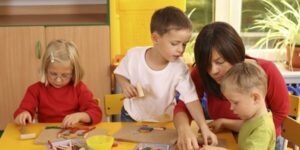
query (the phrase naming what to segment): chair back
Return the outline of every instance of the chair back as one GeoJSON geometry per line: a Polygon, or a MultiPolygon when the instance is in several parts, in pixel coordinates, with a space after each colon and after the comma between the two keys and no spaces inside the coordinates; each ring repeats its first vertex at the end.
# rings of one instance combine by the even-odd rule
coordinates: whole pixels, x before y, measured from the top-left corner
{"type": "Polygon", "coordinates": [[[289,96],[290,102],[290,110],[289,115],[297,118],[298,117],[300,116],[300,96],[298,96],[290,94],[289,96]]]}
{"type": "Polygon", "coordinates": [[[286,150],[288,146],[288,142],[290,141],[295,144],[294,148],[296,149],[294,150],[299,150],[300,140],[300,100],[300,96],[292,95],[294,94],[289,94],[290,106],[289,116],[296,118],[294,119],[293,119],[289,117],[285,118],[285,119],[283,122],[282,132],[282,136],[285,138],[284,143],[284,147],[283,145],[284,150],[286,150]]]}
{"type": "Polygon", "coordinates": [[[105,115],[107,116],[107,121],[111,121],[111,117],[112,115],[116,115],[121,114],[121,109],[123,105],[123,103],[124,95],[122,94],[108,94],[110,95],[105,95],[104,100],[105,115]]]}
{"type": "MultiPolygon", "coordinates": [[[[300,123],[296,121],[296,120],[289,117],[288,117],[284,119],[282,129],[282,136],[287,140],[290,142],[292,142],[296,146],[300,146],[300,123]]],[[[286,150],[286,147],[285,148],[286,150]]]]}

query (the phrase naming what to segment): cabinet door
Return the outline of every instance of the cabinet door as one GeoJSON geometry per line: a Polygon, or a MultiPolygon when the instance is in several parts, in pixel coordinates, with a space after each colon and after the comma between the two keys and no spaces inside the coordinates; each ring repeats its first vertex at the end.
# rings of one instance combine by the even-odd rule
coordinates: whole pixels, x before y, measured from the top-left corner
{"type": "MultiPolygon", "coordinates": [[[[55,39],[59,39],[72,40],[77,46],[79,51],[80,59],[82,65],[85,72],[84,79],[83,77],[83,82],[87,84],[88,88],[93,92],[94,96],[103,100],[105,94],[109,94],[111,88],[110,81],[110,63],[109,32],[109,26],[59,26],[57,27],[46,27],[46,42],[48,43],[55,39]]],[[[100,106],[103,106],[103,102],[101,102],[100,106]]]]}
{"type": "Polygon", "coordinates": [[[44,27],[40,26],[34,27],[0,27],[0,51],[1,55],[0,62],[1,69],[0,78],[1,82],[0,87],[0,100],[1,104],[0,113],[0,129],[4,129],[6,124],[11,121],[12,121],[14,112],[18,106],[24,95],[28,86],[40,80],[39,75],[40,61],[37,57],[36,50],[36,44],[39,40],[43,49],[45,39],[44,32],[44,27]]]}

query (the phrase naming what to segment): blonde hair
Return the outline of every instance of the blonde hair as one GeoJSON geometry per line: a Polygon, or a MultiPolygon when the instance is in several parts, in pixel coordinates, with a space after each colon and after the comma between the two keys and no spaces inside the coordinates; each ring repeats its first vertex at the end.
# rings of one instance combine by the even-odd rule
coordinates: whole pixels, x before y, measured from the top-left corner
{"type": "Polygon", "coordinates": [[[78,51],[76,46],[73,42],[64,40],[53,40],[48,44],[44,55],[42,60],[41,71],[40,70],[41,76],[41,82],[46,84],[47,85],[48,84],[47,75],[47,69],[50,63],[56,62],[59,63],[69,63],[72,67],[72,76],[71,80],[74,84],[74,86],[78,84],[82,79],[84,74],[84,72],[79,62],[79,56],[78,51]]]}
{"type": "Polygon", "coordinates": [[[253,88],[257,88],[258,89],[262,92],[263,96],[266,96],[267,90],[267,79],[266,75],[264,71],[261,67],[256,64],[248,62],[242,62],[234,65],[225,75],[222,79],[221,84],[221,90],[222,92],[227,88],[229,87],[241,93],[250,93],[253,88]]]}

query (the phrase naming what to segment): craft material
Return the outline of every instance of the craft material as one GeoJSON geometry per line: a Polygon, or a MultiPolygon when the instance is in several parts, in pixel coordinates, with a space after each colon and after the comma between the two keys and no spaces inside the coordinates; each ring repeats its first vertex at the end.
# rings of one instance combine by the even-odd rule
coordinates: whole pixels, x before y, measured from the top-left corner
{"type": "Polygon", "coordinates": [[[156,130],[152,127],[143,125],[130,125],[132,124],[123,126],[122,127],[119,131],[114,134],[113,135],[114,138],[118,140],[128,141],[133,142],[146,142],[150,143],[169,144],[175,144],[177,139],[177,133],[176,129],[167,128],[164,130],[156,130]],[[145,127],[150,128],[148,127],[152,128],[152,131],[150,132],[145,133],[138,131],[142,128],[143,129],[145,129],[145,127]]]}
{"type": "Polygon", "coordinates": [[[144,95],[145,97],[144,92],[140,83],[138,81],[136,85],[136,86],[138,94],[138,97],[144,97],[144,95]]]}
{"type": "Polygon", "coordinates": [[[84,150],[86,149],[86,145],[84,141],[77,139],[74,139],[70,140],[66,140],[54,142],[52,142],[49,140],[48,139],[48,144],[46,145],[48,150],[84,150]]]}
{"type": "Polygon", "coordinates": [[[85,138],[87,135],[87,133],[96,128],[94,127],[70,127],[66,128],[62,128],[60,132],[59,130],[58,137],[59,138],[69,139],[78,138],[85,138]]]}
{"type": "Polygon", "coordinates": [[[25,128],[27,128],[25,126],[21,126],[19,130],[21,134],[20,133],[20,138],[21,140],[32,139],[36,137],[36,134],[34,133],[28,133],[25,128]]]}
{"type": "Polygon", "coordinates": [[[137,130],[141,133],[148,133],[152,131],[154,129],[152,127],[144,126],[141,127],[137,130]]]}
{"type": "Polygon", "coordinates": [[[147,143],[141,142],[143,143],[139,143],[135,146],[134,150],[172,150],[173,148],[172,144],[163,144],[151,143],[147,143]]]}
{"type": "MultiPolygon", "coordinates": [[[[62,128],[52,127],[46,127],[38,136],[35,140],[35,144],[46,144],[49,139],[51,142],[62,141],[66,140],[63,136],[59,137],[58,136],[59,132],[63,129],[62,128]]],[[[82,135],[82,133],[85,131],[77,131],[76,134],[73,136],[72,137],[70,133],[70,135],[65,137],[66,138],[71,138],[69,139],[75,138],[75,136],[79,139],[84,139],[96,135],[105,135],[107,134],[107,130],[105,129],[89,127],[85,127],[86,128],[91,129],[86,133],[82,135]],[[77,132],[81,135],[81,136],[76,136],[77,132]]]]}

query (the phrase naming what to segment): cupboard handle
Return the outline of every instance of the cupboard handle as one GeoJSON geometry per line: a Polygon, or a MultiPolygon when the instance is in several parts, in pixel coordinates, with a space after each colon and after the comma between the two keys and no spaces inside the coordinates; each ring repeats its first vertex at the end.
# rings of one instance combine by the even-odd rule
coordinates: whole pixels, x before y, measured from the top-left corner
{"type": "Polygon", "coordinates": [[[37,41],[35,46],[36,52],[36,57],[39,59],[41,59],[41,50],[42,52],[41,47],[41,42],[39,41],[37,41]]]}

